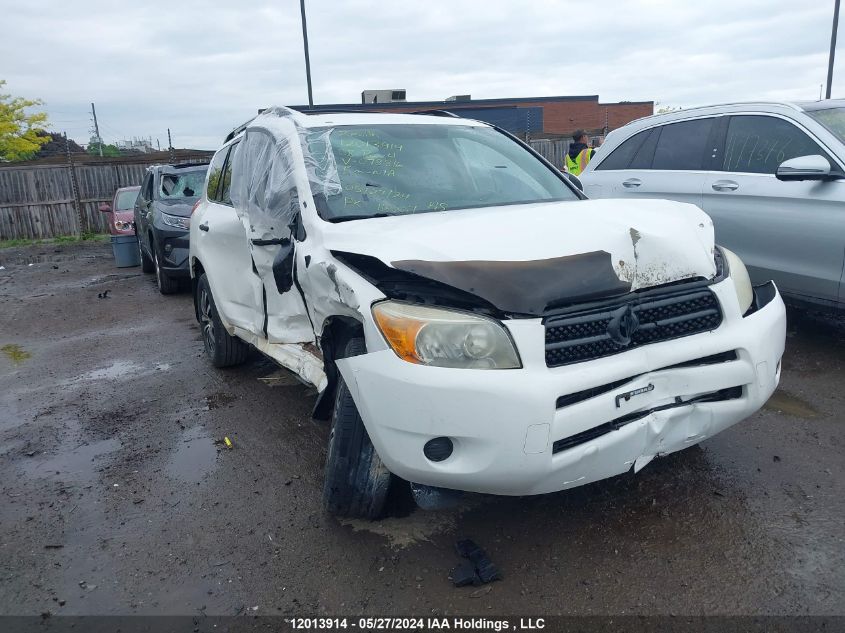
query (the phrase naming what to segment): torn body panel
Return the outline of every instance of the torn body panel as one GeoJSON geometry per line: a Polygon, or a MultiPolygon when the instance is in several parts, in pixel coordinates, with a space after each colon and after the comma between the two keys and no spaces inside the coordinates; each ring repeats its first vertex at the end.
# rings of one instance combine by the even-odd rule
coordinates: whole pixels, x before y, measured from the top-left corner
{"type": "Polygon", "coordinates": [[[384,218],[334,225],[326,229],[326,244],[333,252],[386,293],[421,294],[419,280],[434,282],[429,295],[443,294],[443,305],[460,306],[474,301],[476,308],[512,316],[538,316],[553,308],[692,278],[713,278],[716,272],[713,256],[713,227],[708,217],[694,206],[660,201],[634,201],[621,206],[610,201],[583,201],[457,211],[446,214],[431,213],[399,218],[384,218]],[[385,266],[373,265],[374,257],[385,266]]]}
{"type": "Polygon", "coordinates": [[[320,392],[327,386],[327,378],[324,369],[324,363],[321,353],[308,344],[277,344],[271,343],[265,338],[240,328],[227,328],[230,333],[250,344],[285,368],[291,371],[305,383],[314,387],[320,392]]]}

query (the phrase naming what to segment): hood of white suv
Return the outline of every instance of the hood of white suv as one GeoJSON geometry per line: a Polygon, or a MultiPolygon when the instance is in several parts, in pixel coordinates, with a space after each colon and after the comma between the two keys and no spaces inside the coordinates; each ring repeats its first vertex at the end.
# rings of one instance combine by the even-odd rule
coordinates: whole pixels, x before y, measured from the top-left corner
{"type": "Polygon", "coordinates": [[[389,269],[478,297],[502,312],[540,315],[552,307],[629,292],[691,278],[712,278],[715,274],[713,225],[708,216],[694,205],[658,200],[618,200],[611,199],[522,205],[428,213],[346,222],[328,226],[325,232],[325,244],[339,259],[375,283],[391,276],[389,269]],[[371,265],[362,265],[362,257],[369,261],[375,258],[385,265],[381,273],[371,265]]]}

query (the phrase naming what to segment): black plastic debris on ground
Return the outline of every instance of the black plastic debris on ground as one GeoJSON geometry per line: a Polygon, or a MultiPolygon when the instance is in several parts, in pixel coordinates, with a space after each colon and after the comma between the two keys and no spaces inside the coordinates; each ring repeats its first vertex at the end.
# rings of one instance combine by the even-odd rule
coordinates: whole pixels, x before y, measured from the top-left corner
{"type": "Polygon", "coordinates": [[[463,539],[456,543],[455,548],[458,555],[465,560],[451,571],[450,578],[456,587],[471,585],[477,586],[502,579],[501,573],[496,566],[489,558],[486,552],[470,539],[463,539]]]}

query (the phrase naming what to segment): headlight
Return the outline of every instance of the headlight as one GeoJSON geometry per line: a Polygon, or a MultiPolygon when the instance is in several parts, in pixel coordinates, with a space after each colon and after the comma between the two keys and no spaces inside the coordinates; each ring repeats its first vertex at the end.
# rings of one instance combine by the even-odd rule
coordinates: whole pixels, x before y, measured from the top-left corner
{"type": "Polygon", "coordinates": [[[161,217],[164,224],[177,228],[185,230],[190,230],[190,218],[170,215],[169,214],[161,213],[161,217]]]}
{"type": "Polygon", "coordinates": [[[131,221],[115,220],[114,225],[116,229],[120,231],[129,230],[133,228],[133,224],[131,221]]]}
{"type": "Polygon", "coordinates": [[[449,310],[389,301],[384,301],[373,306],[372,310],[376,323],[390,346],[399,357],[411,363],[452,368],[500,369],[520,368],[521,364],[512,340],[502,324],[490,318],[449,310]]]}
{"type": "Polygon", "coordinates": [[[745,314],[751,306],[753,301],[753,291],[749,275],[747,269],[741,259],[733,252],[723,247],[719,247],[724,254],[728,269],[728,273],[734,284],[741,314],[745,314]]]}

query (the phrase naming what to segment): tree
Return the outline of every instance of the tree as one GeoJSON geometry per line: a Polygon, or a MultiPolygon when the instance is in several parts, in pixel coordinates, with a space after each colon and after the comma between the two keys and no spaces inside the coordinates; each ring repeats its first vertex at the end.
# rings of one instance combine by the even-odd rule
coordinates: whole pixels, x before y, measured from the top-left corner
{"type": "Polygon", "coordinates": [[[92,135],[87,146],[87,153],[94,156],[100,156],[100,145],[102,145],[102,156],[107,157],[122,156],[121,152],[116,145],[102,143],[102,140],[92,135]]]}
{"type": "MultiPolygon", "coordinates": [[[[27,109],[42,105],[41,100],[29,100],[0,93],[0,161],[14,161],[30,159],[44,144],[50,141],[50,136],[45,133],[44,128],[48,126],[47,114],[43,112],[27,113],[27,109]]],[[[0,80],[0,90],[6,84],[6,80],[0,80]]]]}

